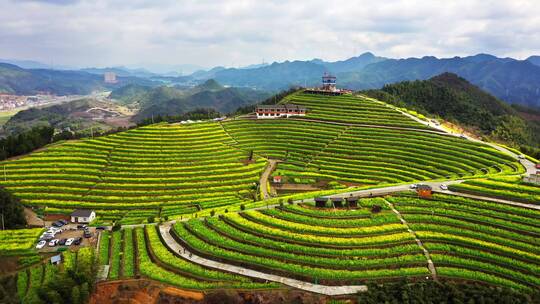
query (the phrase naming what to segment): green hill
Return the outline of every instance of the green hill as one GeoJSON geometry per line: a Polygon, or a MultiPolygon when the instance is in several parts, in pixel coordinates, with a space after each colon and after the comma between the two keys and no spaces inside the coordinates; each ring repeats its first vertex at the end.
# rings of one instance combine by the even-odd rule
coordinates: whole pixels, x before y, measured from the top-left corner
{"type": "MultiPolygon", "coordinates": [[[[214,80],[207,80],[207,81],[195,87],[183,89],[163,86],[148,90],[139,90],[142,92],[134,96],[129,89],[120,96],[126,100],[136,100],[140,105],[140,110],[133,118],[134,121],[139,122],[152,117],[163,116],[178,116],[185,113],[199,109],[212,109],[222,113],[228,113],[233,112],[238,108],[253,104],[270,96],[268,92],[243,88],[228,88],[222,86],[214,80]]],[[[118,92],[113,91],[117,97],[121,95],[118,92]]]]}
{"type": "MultiPolygon", "coordinates": [[[[37,108],[32,108],[21,111],[11,117],[3,127],[4,134],[19,134],[35,127],[44,126],[48,126],[52,127],[58,131],[69,129],[73,132],[90,135],[90,127],[94,128],[93,132],[104,131],[108,131],[118,126],[108,123],[100,117],[110,117],[109,113],[105,112],[98,113],[89,111],[94,108],[114,109],[115,105],[105,102],[99,101],[92,99],[81,99],[61,104],[37,108]]],[[[114,116],[123,116],[118,113],[114,116]]]]}
{"type": "MultiPolygon", "coordinates": [[[[6,179],[4,185],[19,196],[26,205],[43,206],[69,210],[81,206],[102,209],[114,209],[114,218],[134,218],[143,221],[149,214],[175,216],[193,212],[195,207],[205,209],[223,205],[251,202],[258,197],[256,184],[266,158],[279,159],[278,171],[287,179],[306,179],[318,184],[338,183],[359,186],[418,181],[442,178],[458,178],[515,172],[522,172],[511,157],[484,145],[452,136],[429,132],[414,121],[381,103],[350,96],[339,96],[321,99],[317,96],[294,94],[286,98],[322,105],[331,113],[337,109],[352,107],[357,110],[351,123],[336,123],[333,119],[338,116],[321,116],[314,110],[310,120],[293,119],[273,120],[234,119],[220,123],[214,122],[187,125],[156,124],[108,136],[68,143],[6,163],[6,179]],[[256,162],[248,165],[243,164],[253,152],[256,162]],[[132,207],[146,210],[143,214],[132,207]],[[360,124],[368,120],[372,125],[360,124]]],[[[214,92],[205,91],[197,94],[210,94],[214,92]]]]}
{"type": "Polygon", "coordinates": [[[386,85],[381,90],[368,90],[361,93],[397,105],[413,109],[424,114],[435,115],[460,125],[466,126],[491,139],[504,142],[510,145],[522,147],[523,151],[529,151],[540,148],[540,139],[537,135],[540,131],[540,122],[532,116],[535,111],[517,106],[513,107],[509,105],[454,74],[446,73],[424,81],[408,81],[386,85]]]}
{"type": "MultiPolygon", "coordinates": [[[[178,220],[175,224],[132,228],[125,226],[120,230],[102,232],[98,254],[99,265],[109,265],[108,280],[142,277],[178,287],[207,292],[217,289],[237,290],[287,288],[275,282],[244,277],[247,269],[327,286],[368,284],[370,292],[382,283],[397,283],[410,291],[411,284],[438,280],[443,284],[454,281],[479,284],[476,295],[507,294],[515,302],[517,292],[525,299],[540,287],[540,229],[537,224],[540,211],[530,208],[436,193],[429,199],[420,198],[416,192],[406,191],[383,196],[359,199],[356,204],[329,202],[317,207],[312,198],[338,193],[349,198],[360,188],[370,192],[374,188],[407,184],[425,181],[481,178],[483,192],[493,192],[490,187],[510,187],[490,180],[523,173],[524,169],[513,157],[482,143],[443,133],[426,127],[385,103],[364,97],[348,95],[327,97],[296,92],[285,97],[281,102],[294,102],[308,106],[308,116],[285,119],[257,119],[245,116],[219,121],[149,125],[106,136],[70,141],[52,146],[19,158],[1,162],[5,175],[1,184],[25,205],[43,214],[68,214],[77,208],[94,209],[98,215],[92,225],[136,224],[178,220]],[[271,188],[262,173],[274,163],[277,167],[272,175],[279,175],[290,185],[315,187],[297,194],[277,193],[275,198],[263,199],[264,190],[271,188]],[[209,270],[197,256],[244,268],[237,274],[227,265],[209,270]]],[[[20,272],[19,295],[32,295],[45,277],[40,266],[37,271],[20,272]]],[[[0,253],[9,253],[11,238],[0,239],[0,253]]],[[[206,90],[192,95],[230,92],[209,84],[217,90],[206,90]]],[[[536,194],[537,188],[521,185],[520,189],[536,194]]],[[[464,183],[465,187],[477,187],[479,181],[464,183]]],[[[29,248],[32,240],[25,240],[23,249],[29,248]]]]}

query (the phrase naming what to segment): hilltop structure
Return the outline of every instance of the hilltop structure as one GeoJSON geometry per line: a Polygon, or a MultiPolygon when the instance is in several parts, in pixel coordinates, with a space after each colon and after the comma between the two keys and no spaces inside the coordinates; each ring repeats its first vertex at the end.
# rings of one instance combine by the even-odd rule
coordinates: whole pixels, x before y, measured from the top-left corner
{"type": "Polygon", "coordinates": [[[340,89],[339,90],[336,86],[337,81],[337,77],[329,73],[325,72],[322,77],[322,83],[321,87],[317,88],[306,89],[304,93],[315,94],[319,94],[335,96],[342,95],[346,93],[350,93],[352,91],[340,89]]]}

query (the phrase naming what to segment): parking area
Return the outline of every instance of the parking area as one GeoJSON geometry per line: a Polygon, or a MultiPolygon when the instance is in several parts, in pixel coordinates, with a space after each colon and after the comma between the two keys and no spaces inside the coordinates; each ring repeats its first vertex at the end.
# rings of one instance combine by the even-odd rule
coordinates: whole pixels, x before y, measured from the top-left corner
{"type": "MultiPolygon", "coordinates": [[[[60,242],[63,239],[67,239],[66,240],[71,238],[75,239],[82,238],[81,244],[76,245],[74,243],[68,246],[64,245],[49,246],[50,239],[46,241],[46,245],[42,248],[38,249],[39,252],[45,253],[56,252],[58,249],[63,247],[68,248],[75,250],[79,247],[88,246],[96,246],[99,234],[101,230],[99,230],[94,227],[88,227],[87,229],[91,235],[90,237],[84,237],[85,229],[77,227],[79,225],[71,223],[58,228],[60,229],[58,233],[56,233],[52,239],[56,239],[60,242]]],[[[46,222],[46,226],[47,228],[51,227],[52,223],[50,222],[46,222]]]]}

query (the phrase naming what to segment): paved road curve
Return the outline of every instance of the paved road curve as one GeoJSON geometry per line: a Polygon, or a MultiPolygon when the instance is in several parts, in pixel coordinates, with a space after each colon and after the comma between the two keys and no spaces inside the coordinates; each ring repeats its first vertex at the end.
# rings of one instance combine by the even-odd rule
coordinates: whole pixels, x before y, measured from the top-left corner
{"type": "Polygon", "coordinates": [[[242,275],[255,278],[282,283],[282,284],[311,292],[332,296],[335,295],[356,294],[358,292],[362,292],[367,291],[367,286],[363,285],[341,286],[331,286],[314,284],[285,277],[265,273],[245,268],[227,264],[203,258],[193,254],[177,243],[170,233],[171,226],[167,225],[163,225],[159,227],[160,233],[165,243],[175,254],[195,263],[211,268],[239,274],[242,275]]]}

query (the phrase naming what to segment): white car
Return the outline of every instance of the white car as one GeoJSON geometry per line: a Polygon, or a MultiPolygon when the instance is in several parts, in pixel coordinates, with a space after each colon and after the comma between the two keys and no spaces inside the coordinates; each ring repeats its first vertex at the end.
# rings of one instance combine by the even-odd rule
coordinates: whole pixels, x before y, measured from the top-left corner
{"type": "Polygon", "coordinates": [[[447,189],[448,191],[448,186],[447,185],[441,184],[440,187],[441,189],[446,191],[447,189]]]}
{"type": "Polygon", "coordinates": [[[43,241],[43,240],[37,243],[39,244],[36,245],[36,249],[41,249],[46,245],[46,241],[43,241]]]}
{"type": "Polygon", "coordinates": [[[53,247],[57,245],[58,243],[58,239],[54,239],[50,241],[48,245],[48,246],[53,247]]]}
{"type": "Polygon", "coordinates": [[[65,243],[66,247],[67,246],[73,245],[71,244],[73,243],[75,239],[73,238],[68,238],[65,243]]]}
{"type": "Polygon", "coordinates": [[[517,156],[519,157],[517,158],[521,159],[525,159],[525,156],[522,154],[521,154],[517,156]]]}
{"type": "Polygon", "coordinates": [[[417,185],[416,184],[412,184],[411,186],[410,184],[410,189],[417,189],[417,185]]]}

